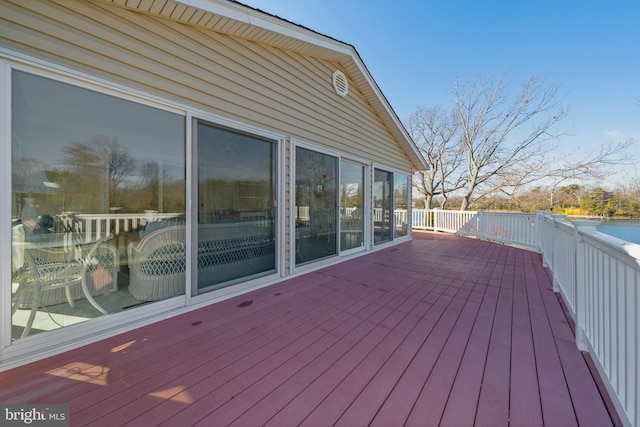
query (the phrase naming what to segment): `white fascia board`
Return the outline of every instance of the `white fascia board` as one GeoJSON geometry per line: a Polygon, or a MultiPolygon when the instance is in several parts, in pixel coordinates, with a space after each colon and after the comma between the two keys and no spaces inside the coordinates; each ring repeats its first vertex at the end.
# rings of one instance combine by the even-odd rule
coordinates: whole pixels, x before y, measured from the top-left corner
{"type": "Polygon", "coordinates": [[[329,49],[347,55],[352,55],[351,47],[344,43],[330,38],[314,31],[295,24],[242,4],[213,0],[177,0],[178,3],[197,8],[207,12],[226,17],[267,30],[321,47],[329,49]]]}

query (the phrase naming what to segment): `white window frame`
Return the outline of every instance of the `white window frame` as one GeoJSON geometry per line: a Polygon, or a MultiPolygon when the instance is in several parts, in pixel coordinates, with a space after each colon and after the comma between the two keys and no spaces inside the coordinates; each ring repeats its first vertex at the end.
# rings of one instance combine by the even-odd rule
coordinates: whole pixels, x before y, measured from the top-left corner
{"type": "MultiPolygon", "coordinates": [[[[383,171],[392,173],[393,179],[393,185],[392,192],[395,191],[395,177],[399,174],[407,176],[408,180],[407,203],[408,210],[407,214],[408,218],[408,227],[406,236],[394,237],[395,230],[395,215],[392,215],[393,220],[391,224],[391,239],[388,241],[379,243],[377,245],[372,242],[373,250],[377,250],[392,246],[403,241],[407,241],[411,239],[411,216],[412,214],[411,209],[412,193],[411,182],[412,172],[405,171],[379,163],[373,163],[371,170],[370,178],[373,186],[373,178],[375,170],[378,169],[383,171]]],[[[371,190],[371,197],[370,201],[373,207],[373,187],[371,190]]],[[[392,210],[392,214],[395,209],[395,198],[392,198],[393,203],[392,210]]],[[[372,227],[373,225],[373,219],[372,221],[372,227]]]]}
{"type": "MultiPolygon", "coordinates": [[[[3,326],[0,332],[0,360],[18,360],[22,357],[29,356],[46,357],[69,348],[74,348],[83,343],[95,341],[96,337],[106,337],[111,335],[114,327],[125,327],[135,322],[137,328],[168,312],[185,306],[185,298],[177,297],[97,318],[75,325],[71,325],[41,334],[12,341],[11,336],[12,319],[11,312],[11,288],[3,285],[0,294],[0,318],[3,326]],[[63,343],[59,345],[52,345],[51,342],[63,343]]],[[[12,143],[11,132],[11,92],[13,71],[23,72],[54,81],[67,84],[101,94],[147,106],[186,117],[186,109],[129,91],[120,86],[65,69],[52,66],[39,61],[18,62],[0,50],[0,85],[0,116],[3,121],[5,132],[0,135],[0,141],[5,155],[2,165],[8,179],[1,181],[5,184],[0,189],[0,196],[5,200],[11,200],[12,143]]],[[[0,283],[11,283],[11,250],[8,244],[0,245],[0,264],[3,268],[0,283]]],[[[0,231],[3,236],[11,236],[11,205],[6,202],[0,214],[0,231]]]]}
{"type": "MultiPolygon", "coordinates": [[[[4,201],[11,200],[12,194],[11,184],[12,174],[11,111],[11,66],[0,59],[0,127],[2,131],[0,135],[1,158],[0,169],[1,181],[0,190],[0,200],[4,201]]],[[[0,351],[11,344],[11,331],[12,327],[11,310],[11,286],[4,285],[12,283],[11,247],[5,243],[0,246],[0,317],[2,326],[0,330],[0,351]]],[[[0,203],[0,236],[12,236],[11,219],[11,203],[0,203]]]]}
{"type": "MultiPolygon", "coordinates": [[[[290,197],[289,204],[290,220],[288,225],[290,238],[288,251],[289,255],[288,268],[293,275],[310,271],[343,261],[345,257],[356,256],[362,253],[373,249],[373,241],[372,234],[373,226],[372,203],[373,197],[372,184],[374,163],[365,159],[350,155],[325,147],[298,139],[292,137],[291,142],[290,170],[291,178],[289,184],[289,191],[290,197]],[[296,250],[295,245],[295,186],[296,150],[299,147],[338,158],[338,183],[341,177],[341,161],[346,161],[364,166],[364,246],[342,251],[339,244],[340,232],[340,221],[336,221],[336,227],[337,251],[336,256],[329,257],[305,264],[296,266],[295,257],[296,250]]],[[[336,200],[338,210],[340,202],[338,193],[336,200]]]]}
{"type": "MultiPolygon", "coordinates": [[[[370,237],[371,223],[371,211],[370,198],[368,194],[371,188],[370,177],[369,170],[372,164],[359,160],[354,160],[353,158],[344,156],[340,158],[339,166],[341,167],[343,161],[358,165],[363,167],[363,172],[364,176],[363,183],[364,187],[363,192],[363,209],[364,213],[363,218],[364,223],[363,236],[363,245],[355,248],[344,250],[343,251],[339,245],[339,256],[346,256],[369,250],[371,245],[370,237]]],[[[338,225],[338,235],[340,236],[342,231],[340,227],[340,221],[337,221],[338,225]]]]}
{"type": "MultiPolygon", "coordinates": [[[[202,305],[225,299],[247,291],[269,285],[284,276],[282,249],[284,245],[284,229],[283,223],[285,203],[281,202],[285,194],[283,190],[284,173],[284,145],[285,137],[281,134],[215,115],[201,112],[190,112],[188,119],[187,161],[188,167],[188,190],[192,196],[189,203],[191,210],[187,209],[191,224],[197,224],[198,191],[197,184],[197,133],[196,128],[198,121],[221,127],[273,141],[276,143],[276,217],[276,240],[275,244],[276,256],[274,273],[194,296],[194,289],[198,287],[196,281],[192,280],[197,274],[197,262],[191,262],[188,269],[187,284],[192,284],[186,289],[188,305],[202,305]]],[[[193,260],[193,254],[197,254],[197,227],[191,226],[187,231],[187,252],[188,259],[193,260]]]]}

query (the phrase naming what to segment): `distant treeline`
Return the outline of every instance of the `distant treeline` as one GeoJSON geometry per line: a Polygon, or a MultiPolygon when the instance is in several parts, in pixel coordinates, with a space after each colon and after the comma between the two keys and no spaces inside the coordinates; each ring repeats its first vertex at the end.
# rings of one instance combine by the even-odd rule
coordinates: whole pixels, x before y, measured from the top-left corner
{"type": "MultiPolygon", "coordinates": [[[[551,211],[555,213],[576,216],[591,216],[609,218],[621,218],[636,219],[640,218],[640,185],[636,184],[629,187],[610,191],[601,187],[587,188],[575,184],[559,188],[554,191],[548,188],[538,187],[524,193],[516,198],[510,198],[498,196],[489,196],[477,201],[471,206],[471,210],[477,210],[481,209],[532,212],[540,210],[551,211]]],[[[447,204],[447,209],[456,209],[460,207],[460,201],[455,197],[450,197],[447,204]]],[[[424,203],[417,199],[416,208],[424,207],[424,203]]]]}

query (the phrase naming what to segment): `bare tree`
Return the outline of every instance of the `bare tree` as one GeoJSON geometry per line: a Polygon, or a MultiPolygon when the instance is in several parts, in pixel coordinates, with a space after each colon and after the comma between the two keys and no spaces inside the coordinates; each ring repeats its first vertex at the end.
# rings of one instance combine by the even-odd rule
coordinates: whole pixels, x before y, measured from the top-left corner
{"type": "Polygon", "coordinates": [[[97,209],[101,212],[107,212],[110,205],[117,206],[121,204],[121,194],[122,186],[126,179],[130,177],[135,168],[135,162],[129,155],[126,148],[121,147],[117,139],[112,137],[104,137],[94,136],[87,143],[72,142],[64,147],[60,161],[73,178],[75,187],[82,190],[80,194],[89,195],[96,201],[89,201],[90,206],[82,206],[83,209],[97,209]]]}
{"type": "Polygon", "coordinates": [[[558,86],[547,84],[544,78],[539,75],[533,76],[524,82],[519,93],[510,100],[509,89],[508,70],[501,74],[494,73],[484,79],[456,82],[454,93],[455,109],[461,128],[461,142],[466,158],[466,172],[467,184],[464,191],[461,210],[467,210],[472,199],[482,186],[490,185],[492,179],[507,171],[512,170],[519,164],[524,164],[533,153],[538,153],[541,146],[560,135],[552,133],[554,126],[567,115],[568,111],[561,103],[558,86]]]}
{"type": "Polygon", "coordinates": [[[549,162],[543,169],[545,178],[551,181],[550,202],[551,208],[555,203],[555,195],[558,188],[568,182],[578,182],[584,184],[590,181],[599,182],[614,173],[614,169],[623,166],[632,166],[638,157],[631,150],[638,142],[632,139],[621,141],[604,143],[596,149],[584,154],[575,152],[560,159],[549,162]]]}
{"type": "Polygon", "coordinates": [[[429,166],[429,170],[417,172],[414,186],[425,199],[425,207],[429,209],[433,207],[434,196],[442,196],[442,208],[447,203],[447,193],[457,190],[463,187],[462,175],[458,175],[457,179],[451,179],[461,164],[462,152],[457,135],[459,126],[454,112],[447,112],[438,107],[428,108],[420,107],[408,118],[407,127],[414,140],[423,154],[429,166]]]}
{"type": "Polygon", "coordinates": [[[506,197],[510,204],[510,208],[522,211],[526,210],[525,206],[529,202],[522,199],[523,191],[538,183],[543,175],[542,168],[544,164],[544,159],[538,156],[532,156],[526,161],[520,162],[513,165],[495,177],[495,185],[486,187],[486,191],[476,195],[475,200],[480,199],[488,195],[499,194],[503,197],[506,197]]]}

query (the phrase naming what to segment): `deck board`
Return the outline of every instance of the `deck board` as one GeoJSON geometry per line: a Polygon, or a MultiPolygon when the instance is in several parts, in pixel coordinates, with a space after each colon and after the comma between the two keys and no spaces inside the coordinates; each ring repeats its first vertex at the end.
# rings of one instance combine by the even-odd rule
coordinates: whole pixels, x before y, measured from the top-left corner
{"type": "Polygon", "coordinates": [[[488,348],[490,340],[492,324],[497,302],[497,296],[490,293],[484,293],[468,342],[445,407],[441,422],[445,426],[470,426],[474,424],[482,383],[488,348]]]}
{"type": "Polygon", "coordinates": [[[448,235],[416,232],[412,241],[356,258],[28,365],[0,373],[0,401],[18,403],[69,403],[72,426],[154,425],[249,426],[401,426],[614,425],[583,354],[576,349],[573,332],[538,255],[522,249],[448,235]]]}
{"type": "MultiPolygon", "coordinates": [[[[526,269],[524,265],[524,252],[514,251],[518,257],[514,264],[513,281],[513,311],[511,369],[510,420],[514,425],[531,426],[537,426],[544,425],[541,405],[539,404],[540,394],[537,375],[536,354],[532,329],[533,328],[526,283],[526,269]],[[537,401],[532,404],[532,400],[537,401]]],[[[554,350],[550,348],[543,348],[542,352],[554,350]]]]}
{"type": "Polygon", "coordinates": [[[420,301],[429,289],[415,280],[411,285],[413,292],[408,294],[400,306],[381,323],[382,328],[377,328],[377,335],[371,335],[372,347],[364,359],[355,351],[351,351],[349,355],[333,366],[323,375],[312,382],[299,393],[286,392],[281,386],[235,422],[241,426],[256,413],[275,412],[267,425],[278,426],[288,423],[299,425],[304,421],[313,423],[332,422],[347,408],[342,405],[351,401],[364,386],[368,380],[375,373],[408,333],[414,321],[412,317],[420,311],[420,301]],[[321,417],[316,421],[305,420],[313,411],[321,417]],[[330,421],[327,414],[334,418],[330,421]],[[340,397],[337,401],[331,397],[340,397]]]}
{"type": "Polygon", "coordinates": [[[472,291],[461,310],[448,338],[428,378],[425,382],[418,398],[407,420],[407,424],[419,426],[434,425],[439,423],[458,371],[480,306],[477,300],[477,295],[472,291]]]}
{"type": "Polygon", "coordinates": [[[513,292],[511,288],[512,283],[502,283],[498,292],[496,308],[491,326],[491,336],[489,342],[483,375],[482,386],[480,394],[474,424],[480,426],[503,426],[508,425],[510,408],[509,403],[509,388],[511,377],[511,332],[513,292]]]}

